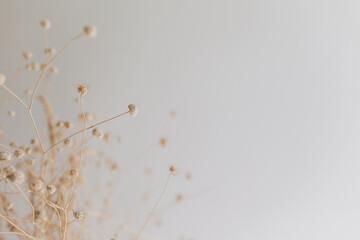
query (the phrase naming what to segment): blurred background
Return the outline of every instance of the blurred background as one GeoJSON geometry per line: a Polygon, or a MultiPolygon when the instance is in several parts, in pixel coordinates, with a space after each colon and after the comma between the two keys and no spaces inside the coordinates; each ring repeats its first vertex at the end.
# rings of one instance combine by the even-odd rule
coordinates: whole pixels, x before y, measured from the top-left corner
{"type": "MultiPolygon", "coordinates": [[[[51,99],[55,113],[63,119],[77,119],[79,108],[75,103],[77,85],[83,83],[89,84],[90,90],[84,101],[86,111],[95,112],[99,121],[128,110],[126,105],[133,103],[138,105],[140,114],[135,118],[123,117],[101,127],[122,137],[122,144],[107,150],[120,159],[131,159],[139,153],[146,152],[135,170],[128,176],[126,184],[135,190],[142,186],[137,181],[147,167],[154,168],[156,181],[160,183],[157,195],[166,179],[168,166],[175,164],[180,170],[179,176],[172,178],[161,209],[179,192],[191,197],[166,212],[161,227],[151,227],[146,231],[166,239],[176,239],[181,236],[198,240],[237,239],[257,240],[264,239],[284,240],[293,239],[360,239],[360,209],[359,175],[360,115],[359,109],[360,73],[360,2],[353,0],[334,1],[330,0],[277,0],[271,1],[261,0],[215,1],[211,0],[171,1],[160,0],[112,1],[78,0],[4,1],[0,3],[0,72],[12,77],[21,59],[23,50],[31,50],[38,61],[43,60],[44,39],[39,20],[46,18],[53,23],[48,36],[50,46],[59,50],[71,37],[81,32],[84,25],[93,24],[98,28],[98,36],[93,39],[84,38],[74,43],[55,64],[60,71],[51,81],[51,99]],[[147,152],[163,136],[169,140],[165,149],[158,145],[147,152]],[[189,172],[194,175],[192,182],[184,181],[184,176],[189,172]],[[175,109],[177,117],[171,120],[169,113],[175,109]]],[[[33,134],[31,124],[25,126],[22,106],[12,100],[3,111],[14,108],[18,114],[5,130],[11,134],[10,138],[27,140],[33,134]]],[[[27,88],[34,86],[39,73],[24,72],[14,86],[19,95],[27,88]]],[[[133,223],[138,229],[155,201],[143,208],[138,222],[133,223]]],[[[92,176],[95,184],[103,175],[95,172],[92,176]]],[[[34,107],[41,117],[42,107],[37,101],[34,107]]],[[[139,198],[135,195],[131,198],[135,201],[139,198]]]]}

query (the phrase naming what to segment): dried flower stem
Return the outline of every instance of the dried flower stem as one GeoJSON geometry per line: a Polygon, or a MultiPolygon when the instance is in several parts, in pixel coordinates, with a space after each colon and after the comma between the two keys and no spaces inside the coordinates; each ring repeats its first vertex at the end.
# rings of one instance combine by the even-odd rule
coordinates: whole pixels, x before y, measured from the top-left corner
{"type": "Polygon", "coordinates": [[[29,111],[29,114],[31,119],[36,132],[37,136],[39,140],[40,145],[43,152],[44,154],[45,149],[43,143],[41,139],[40,134],[39,132],[33,116],[31,109],[27,110],[29,111]]]}
{"type": "Polygon", "coordinates": [[[28,236],[26,234],[17,232],[0,232],[0,234],[11,234],[23,236],[28,236]]]}
{"type": "Polygon", "coordinates": [[[107,122],[117,118],[126,114],[130,112],[128,111],[124,113],[123,113],[108,119],[91,126],[78,131],[71,135],[62,139],[55,144],[48,148],[45,152],[46,153],[53,148],[59,144],[72,137],[83,132],[93,128],[99,125],[107,122]]]}
{"type": "MultiPolygon", "coordinates": [[[[47,29],[45,28],[43,29],[44,35],[45,49],[48,49],[48,44],[47,29]]],[[[48,54],[46,53],[45,55],[46,59],[46,64],[48,61],[48,54]]]]}
{"type": "MultiPolygon", "coordinates": [[[[14,82],[15,82],[18,77],[18,76],[22,69],[22,67],[24,60],[21,60],[18,66],[14,75],[11,79],[8,84],[9,87],[11,87],[14,82]]],[[[4,103],[5,103],[7,99],[7,95],[5,93],[0,102],[0,106],[1,108],[4,103]]]]}
{"type": "Polygon", "coordinates": [[[6,217],[0,213],[0,217],[7,221],[8,223],[12,225],[25,235],[25,236],[34,240],[38,240],[36,238],[27,233],[14,223],[6,217]]]}
{"type": "Polygon", "coordinates": [[[22,103],[29,113],[31,119],[36,132],[38,138],[43,152],[45,150],[42,142],[41,139],[39,132],[33,117],[30,107],[28,108],[26,104],[25,104],[23,100],[7,87],[3,84],[1,86],[12,95],[21,103],[22,103]]]}
{"type": "Polygon", "coordinates": [[[1,86],[8,92],[16,98],[19,102],[23,104],[26,109],[28,109],[28,108],[24,101],[12,91],[6,86],[4,85],[6,84],[1,84],[0,86],[1,86]]]}
{"type": "Polygon", "coordinates": [[[171,172],[168,177],[164,188],[160,196],[155,205],[148,216],[144,224],[138,233],[135,239],[136,240],[138,240],[141,235],[145,229],[146,226],[151,218],[151,217],[154,213],[157,207],[161,201],[165,193],[171,177],[174,174],[171,172]]]}
{"type": "MultiPolygon", "coordinates": [[[[18,189],[25,200],[26,201],[27,201],[32,209],[33,218],[33,222],[36,226],[35,219],[35,210],[33,205],[29,199],[22,190],[19,186],[19,185],[16,184],[17,189],[18,189]]],[[[9,185],[12,189],[16,191],[11,185],[10,183],[9,185]]]]}
{"type": "Polygon", "coordinates": [[[25,167],[29,172],[32,176],[33,177],[37,176],[36,175],[35,173],[28,165],[24,160],[22,157],[20,158],[23,163],[25,167]]]}
{"type": "MultiPolygon", "coordinates": [[[[64,239],[62,237],[62,230],[61,232],[62,227],[62,223],[60,213],[58,210],[59,209],[64,211],[65,213],[65,209],[64,209],[61,207],[55,204],[49,200],[48,201],[44,195],[43,197],[42,197],[47,204],[55,210],[58,217],[58,223],[59,227],[60,239],[64,239]]],[[[50,223],[49,221],[48,225],[50,223]]],[[[50,236],[52,234],[51,232],[50,236]]]]}
{"type": "MultiPolygon", "coordinates": [[[[67,214],[67,210],[70,204],[74,189],[75,186],[77,182],[78,178],[80,174],[80,170],[83,157],[83,150],[85,142],[85,131],[83,131],[82,138],[81,148],[80,153],[80,157],[77,168],[79,174],[76,175],[71,188],[69,197],[67,203],[65,207],[65,211],[67,214]]],[[[80,105],[81,111],[84,121],[84,129],[86,129],[87,125],[87,120],[86,116],[84,112],[83,103],[83,96],[84,95],[80,94],[80,105]]],[[[65,240],[66,238],[67,221],[67,218],[64,226],[64,230],[63,239],[65,240]]]]}
{"type": "MultiPolygon", "coordinates": [[[[83,157],[83,150],[85,142],[85,131],[83,131],[82,138],[80,154],[80,156],[77,168],[79,174],[77,175],[76,176],[72,185],[68,201],[67,202],[65,209],[66,209],[69,207],[71,200],[75,184],[77,183],[78,177],[80,173],[80,170],[83,157]]],[[[84,128],[86,129],[87,124],[87,120],[86,116],[84,112],[83,105],[83,95],[80,95],[80,105],[81,111],[84,121],[84,128]]]]}
{"type": "Polygon", "coordinates": [[[64,53],[64,52],[71,44],[82,36],[83,36],[83,33],[81,33],[70,39],[66,45],[48,62],[45,67],[42,71],[42,72],[37,82],[33,92],[30,104],[28,108],[31,110],[34,100],[36,93],[41,81],[50,65],[61,55],[64,53]]]}
{"type": "Polygon", "coordinates": [[[12,152],[12,150],[6,146],[2,144],[0,144],[0,146],[6,149],[11,152],[12,152]]]}

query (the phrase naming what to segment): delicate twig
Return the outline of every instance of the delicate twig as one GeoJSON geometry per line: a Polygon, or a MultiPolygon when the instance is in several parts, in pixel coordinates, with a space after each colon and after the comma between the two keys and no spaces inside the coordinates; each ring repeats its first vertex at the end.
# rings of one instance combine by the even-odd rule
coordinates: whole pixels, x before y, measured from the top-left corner
{"type": "Polygon", "coordinates": [[[173,175],[172,171],[169,175],[164,188],[160,196],[155,205],[146,219],[144,224],[138,233],[135,239],[138,240],[142,233],[145,229],[145,228],[154,212],[162,199],[165,193],[171,177],[173,175]]]}
{"type": "Polygon", "coordinates": [[[83,132],[95,127],[99,125],[107,122],[117,118],[126,114],[130,112],[128,111],[126,112],[116,116],[103,121],[91,126],[78,131],[71,135],[62,139],[47,149],[45,152],[46,153],[53,148],[59,144],[72,137],[83,132]]]}
{"type": "Polygon", "coordinates": [[[12,150],[6,146],[2,144],[0,144],[0,146],[6,149],[11,152],[12,152],[12,150]]]}
{"type": "Polygon", "coordinates": [[[23,104],[26,109],[28,109],[28,108],[24,101],[12,91],[5,85],[4,84],[0,84],[0,86],[1,86],[8,92],[16,98],[19,102],[23,104]]]}
{"type": "Polygon", "coordinates": [[[83,33],[77,35],[71,39],[69,41],[52,59],[48,62],[42,71],[42,72],[37,82],[33,92],[30,104],[28,108],[31,110],[34,100],[36,93],[41,81],[50,65],[70,46],[73,42],[82,36],[83,36],[83,33]]]}
{"type": "Polygon", "coordinates": [[[44,153],[44,149],[45,150],[42,142],[41,139],[39,132],[34,119],[32,114],[30,106],[29,109],[22,99],[18,96],[6,86],[4,84],[0,84],[0,86],[1,86],[12,95],[21,103],[22,103],[29,113],[31,119],[36,132],[38,138],[41,145],[42,150],[44,153]]]}
{"type": "Polygon", "coordinates": [[[34,240],[38,240],[36,238],[27,233],[23,230],[10,220],[4,216],[0,213],[0,217],[1,217],[7,221],[8,223],[12,225],[20,231],[26,236],[34,240]]]}

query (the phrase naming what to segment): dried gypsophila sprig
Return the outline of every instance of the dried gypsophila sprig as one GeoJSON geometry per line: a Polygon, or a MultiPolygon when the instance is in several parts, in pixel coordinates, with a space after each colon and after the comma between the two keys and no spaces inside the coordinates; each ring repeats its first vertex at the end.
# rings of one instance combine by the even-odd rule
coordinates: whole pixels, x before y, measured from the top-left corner
{"type": "MultiPolygon", "coordinates": [[[[46,178],[48,170],[46,167],[51,164],[58,155],[59,151],[58,144],[62,142],[67,146],[79,146],[79,144],[70,139],[78,134],[83,133],[83,137],[86,131],[93,128],[92,134],[100,139],[109,140],[109,135],[104,135],[101,129],[94,127],[129,113],[132,118],[138,114],[138,107],[133,104],[128,105],[128,111],[124,113],[108,119],[74,133],[66,137],[60,134],[62,130],[55,128],[64,127],[69,130],[72,127],[70,123],[62,122],[57,126],[53,123],[53,116],[51,112],[47,111],[50,132],[56,136],[50,136],[51,144],[48,149],[45,148],[43,140],[39,134],[36,124],[31,112],[40,81],[46,76],[46,72],[58,73],[57,67],[50,66],[78,36],[76,36],[61,50],[57,54],[55,49],[46,46],[45,52],[46,56],[55,55],[52,59],[47,59],[45,63],[40,63],[35,61],[27,64],[27,69],[35,71],[42,71],[41,75],[34,89],[27,91],[27,95],[31,96],[31,100],[29,105],[25,104],[22,99],[12,92],[5,84],[5,76],[0,77],[0,85],[23,104],[28,111],[33,122],[37,137],[31,141],[32,147],[21,147],[16,143],[12,144],[14,150],[13,154],[14,160],[18,159],[22,160],[29,171],[26,177],[27,181],[26,187],[33,196],[37,196],[42,204],[35,204],[32,199],[28,199],[21,189],[17,189],[28,202],[31,206],[33,211],[33,222],[37,227],[45,225],[50,225],[49,231],[53,234],[54,230],[59,233],[60,239],[64,240],[68,237],[73,238],[68,231],[67,227],[69,223],[67,220],[68,211],[73,204],[72,194],[67,198],[65,189],[71,186],[71,193],[75,185],[76,181],[79,176],[80,170],[77,164],[82,157],[82,155],[75,157],[75,161],[68,160],[73,167],[69,172],[60,177],[58,181],[46,185],[46,178]],[[35,161],[32,156],[27,156],[32,153],[42,156],[40,177],[33,173],[34,169],[33,165],[35,161]],[[53,218],[49,218],[50,210],[40,209],[41,205],[54,210],[53,214],[59,216],[59,229],[56,230],[57,225],[49,222],[53,218]],[[27,162],[23,161],[25,157],[29,158],[27,162]],[[56,202],[54,197],[58,197],[56,202]]],[[[7,179],[17,185],[21,184],[24,180],[24,174],[11,165],[9,165],[7,179]]],[[[32,236],[29,231],[23,230],[17,222],[12,222],[4,216],[0,215],[5,220],[12,226],[13,230],[20,231],[23,236],[37,240],[37,235],[32,236]]],[[[96,36],[97,32],[95,27],[89,25],[84,28],[84,35],[91,38],[96,36]]],[[[49,20],[44,20],[40,22],[45,34],[51,28],[51,24],[49,20]]],[[[79,220],[85,218],[85,211],[73,211],[74,218],[79,220]]],[[[81,97],[88,93],[88,87],[85,85],[79,85],[78,90],[81,97]]],[[[32,52],[27,51],[23,55],[26,60],[33,59],[32,52]]],[[[170,168],[170,177],[178,171],[170,168]]],[[[118,169],[117,164],[108,164],[113,169],[118,169]]],[[[84,140],[81,144],[81,153],[83,153],[84,140]]],[[[160,144],[165,146],[168,141],[161,141],[160,144]]],[[[142,233],[143,229],[136,235],[138,239],[142,233]]],[[[87,121],[87,116],[82,112],[85,121],[87,121]]],[[[11,156],[9,160],[4,160],[5,164],[11,161],[11,156]]],[[[15,116],[12,112],[9,116],[15,116]]],[[[168,179],[164,191],[169,181],[168,179]]],[[[41,234],[48,234],[43,232],[41,234]]],[[[151,213],[148,218],[150,219],[151,213]]]]}

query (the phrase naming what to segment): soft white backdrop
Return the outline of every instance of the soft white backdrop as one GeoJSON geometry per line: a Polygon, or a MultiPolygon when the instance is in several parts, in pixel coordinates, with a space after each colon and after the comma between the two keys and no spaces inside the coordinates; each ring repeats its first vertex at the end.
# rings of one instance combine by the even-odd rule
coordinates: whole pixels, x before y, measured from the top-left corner
{"type": "MultiPolygon", "coordinates": [[[[123,135],[130,144],[126,145],[127,153],[118,153],[130,157],[162,136],[161,132],[170,110],[177,109],[178,117],[168,126],[169,147],[160,153],[164,162],[157,161],[156,168],[164,169],[172,162],[180,168],[194,173],[195,178],[192,184],[176,184],[175,178],[168,194],[180,191],[190,193],[205,192],[168,212],[164,226],[157,233],[164,237],[177,237],[183,235],[199,240],[238,239],[256,240],[269,239],[277,240],[360,239],[360,165],[359,161],[360,131],[359,97],[360,87],[360,1],[348,0],[339,1],[329,0],[221,0],[174,0],[98,1],[88,0],[38,1],[0,0],[0,72],[11,76],[19,62],[22,50],[31,49],[38,57],[44,45],[39,20],[46,17],[53,23],[49,36],[50,45],[58,49],[72,36],[80,31],[84,25],[90,23],[98,26],[98,37],[92,40],[82,39],[74,44],[57,63],[61,73],[53,79],[54,109],[62,118],[73,118],[79,112],[74,103],[76,84],[87,83],[92,87],[85,104],[88,111],[96,112],[101,120],[123,111],[129,103],[136,103],[140,109],[138,118],[118,120],[104,127],[123,135]]],[[[33,86],[37,75],[26,73],[23,82],[16,87],[33,86]]],[[[22,122],[19,116],[8,127],[9,132],[22,122]]],[[[13,103],[13,107],[20,113],[22,108],[13,103]]],[[[19,130],[14,136],[23,137],[19,130]]]]}

